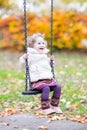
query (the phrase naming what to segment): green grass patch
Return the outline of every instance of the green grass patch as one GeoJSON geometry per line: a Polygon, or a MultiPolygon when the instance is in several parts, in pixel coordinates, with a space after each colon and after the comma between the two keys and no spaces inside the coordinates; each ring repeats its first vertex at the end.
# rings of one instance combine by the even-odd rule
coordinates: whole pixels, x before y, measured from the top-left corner
{"type": "MultiPolygon", "coordinates": [[[[87,114],[87,74],[87,57],[86,55],[72,54],[74,53],[67,55],[69,54],[61,53],[55,53],[55,59],[56,63],[55,66],[56,78],[59,83],[62,87],[62,92],[60,102],[61,109],[65,112],[66,115],[82,115],[87,114]]],[[[2,111],[6,109],[7,108],[13,108],[22,109],[22,111],[28,112],[29,108],[33,108],[36,106],[40,106],[40,95],[30,96],[31,95],[27,96],[22,95],[22,91],[24,91],[25,87],[25,73],[18,68],[17,70],[13,69],[8,69],[4,67],[2,68],[0,68],[0,111],[2,111]]],[[[8,62],[7,60],[6,62],[8,62]]],[[[13,65],[13,62],[12,63],[13,65]]],[[[17,66],[16,67],[17,69],[17,66]]],[[[51,97],[51,94],[50,95],[51,97]]]]}

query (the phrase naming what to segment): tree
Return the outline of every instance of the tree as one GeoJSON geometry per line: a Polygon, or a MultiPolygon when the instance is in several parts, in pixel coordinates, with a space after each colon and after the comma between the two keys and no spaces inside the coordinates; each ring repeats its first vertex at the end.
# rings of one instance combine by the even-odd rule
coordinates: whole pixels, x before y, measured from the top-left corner
{"type": "Polygon", "coordinates": [[[10,3],[9,0],[4,1],[6,0],[0,0],[0,8],[9,8],[10,7],[10,3]]]}
{"type": "Polygon", "coordinates": [[[73,1],[67,0],[61,0],[63,3],[68,4],[72,2],[78,2],[82,4],[85,2],[87,2],[87,0],[71,0],[73,1]]]}

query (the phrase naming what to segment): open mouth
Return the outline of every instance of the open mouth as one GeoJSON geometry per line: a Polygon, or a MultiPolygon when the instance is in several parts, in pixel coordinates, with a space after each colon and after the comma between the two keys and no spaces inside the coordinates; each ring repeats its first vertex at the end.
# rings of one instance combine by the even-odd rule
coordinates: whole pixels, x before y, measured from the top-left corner
{"type": "Polygon", "coordinates": [[[44,48],[39,48],[40,50],[44,50],[44,48]]]}

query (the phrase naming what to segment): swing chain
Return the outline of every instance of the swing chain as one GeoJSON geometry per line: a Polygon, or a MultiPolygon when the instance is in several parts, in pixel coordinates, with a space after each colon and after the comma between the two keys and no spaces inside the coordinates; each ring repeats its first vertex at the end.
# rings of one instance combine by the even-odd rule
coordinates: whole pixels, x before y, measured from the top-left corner
{"type": "MultiPolygon", "coordinates": [[[[52,51],[53,39],[53,0],[51,0],[51,12],[50,25],[50,55],[52,55],[53,49],[52,51]]],[[[52,59],[50,62],[52,74],[53,74],[53,78],[55,78],[54,68],[54,64],[52,59]]]]}
{"type": "MultiPolygon", "coordinates": [[[[28,48],[27,41],[27,27],[26,14],[26,0],[24,0],[24,4],[23,2],[24,8],[24,33],[25,47],[25,51],[27,54],[27,46],[28,48]]],[[[52,56],[52,51],[53,37],[53,0],[51,0],[51,20],[50,24],[51,22],[50,35],[50,50],[51,48],[50,53],[52,56]]],[[[26,70],[25,74],[26,72],[26,78],[25,76],[26,81],[25,86],[26,86],[25,90],[27,91],[27,87],[28,88],[32,89],[31,82],[31,81],[29,70],[29,66],[27,58],[26,61],[26,65],[25,63],[26,70]],[[30,87],[29,88],[29,86],[30,86],[30,87]]],[[[54,69],[53,62],[51,59],[50,63],[51,67],[52,70],[51,70],[53,74],[53,78],[55,78],[54,69]]]]}
{"type": "MultiPolygon", "coordinates": [[[[27,29],[26,16],[26,0],[24,0],[24,4],[23,2],[24,8],[24,33],[25,47],[25,51],[27,54],[27,46],[28,48],[27,41],[27,29]]],[[[29,84],[31,89],[31,81],[30,77],[29,68],[28,60],[26,58],[26,65],[25,63],[26,72],[25,70],[26,75],[25,80],[26,80],[25,85],[26,86],[25,90],[27,91],[27,88],[29,88],[29,84]]]]}

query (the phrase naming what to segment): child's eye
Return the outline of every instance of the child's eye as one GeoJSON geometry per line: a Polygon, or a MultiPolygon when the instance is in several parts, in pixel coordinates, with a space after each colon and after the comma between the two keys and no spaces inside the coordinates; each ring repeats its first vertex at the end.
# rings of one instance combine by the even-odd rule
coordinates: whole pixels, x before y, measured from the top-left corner
{"type": "Polygon", "coordinates": [[[40,44],[42,43],[37,43],[40,44]]]}
{"type": "Polygon", "coordinates": [[[44,45],[46,43],[43,42],[42,44],[44,45]]]}

